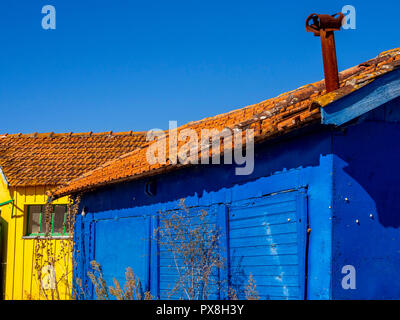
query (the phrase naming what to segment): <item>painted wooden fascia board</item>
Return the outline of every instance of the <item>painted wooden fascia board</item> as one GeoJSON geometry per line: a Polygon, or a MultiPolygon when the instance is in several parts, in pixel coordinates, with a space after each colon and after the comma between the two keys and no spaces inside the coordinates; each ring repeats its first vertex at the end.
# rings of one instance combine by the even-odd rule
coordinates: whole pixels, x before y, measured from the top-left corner
{"type": "Polygon", "coordinates": [[[369,84],[346,96],[326,106],[321,108],[322,124],[333,124],[339,126],[348,122],[400,96],[400,68],[378,78],[369,84]]]}
{"type": "Polygon", "coordinates": [[[1,167],[0,168],[0,175],[2,178],[6,186],[8,187],[9,185],[8,181],[1,167]]]}

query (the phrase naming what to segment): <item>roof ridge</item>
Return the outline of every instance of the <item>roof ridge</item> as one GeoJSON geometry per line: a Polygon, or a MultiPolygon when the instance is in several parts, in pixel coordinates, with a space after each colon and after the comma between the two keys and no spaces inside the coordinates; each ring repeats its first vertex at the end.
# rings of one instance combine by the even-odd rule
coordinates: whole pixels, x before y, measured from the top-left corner
{"type": "Polygon", "coordinates": [[[79,132],[75,133],[71,131],[72,132],[59,133],[49,132],[37,133],[39,132],[29,133],[16,133],[12,134],[6,133],[0,134],[0,138],[54,138],[61,137],[80,136],[84,137],[89,136],[121,136],[125,135],[129,136],[138,135],[145,135],[148,131],[134,131],[130,130],[130,131],[115,132],[111,131],[101,132],[79,132]]]}
{"type": "Polygon", "coordinates": [[[400,47],[396,48],[384,51],[380,53],[377,57],[382,57],[387,55],[394,56],[400,54],[400,47]]]}

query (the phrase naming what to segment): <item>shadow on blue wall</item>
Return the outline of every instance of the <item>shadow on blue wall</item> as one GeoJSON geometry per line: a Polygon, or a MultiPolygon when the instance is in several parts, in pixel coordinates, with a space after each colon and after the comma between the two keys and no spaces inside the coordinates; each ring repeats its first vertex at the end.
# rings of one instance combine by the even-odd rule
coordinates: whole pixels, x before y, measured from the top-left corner
{"type": "MultiPolygon", "coordinates": [[[[376,212],[371,212],[379,221],[382,226],[396,228],[400,227],[400,150],[398,150],[398,144],[400,140],[400,125],[392,123],[378,123],[373,123],[373,126],[368,123],[364,123],[349,129],[349,134],[335,136],[334,150],[334,154],[341,159],[347,164],[343,169],[346,174],[354,179],[370,197],[374,201],[376,208],[376,212]]],[[[363,197],[357,198],[358,194],[356,193],[351,195],[353,199],[348,200],[362,201],[363,197]]],[[[358,207],[358,211],[362,210],[363,206],[361,203],[358,207]]],[[[347,189],[351,189],[350,185],[347,189]]]]}
{"type": "Polygon", "coordinates": [[[222,189],[244,184],[251,181],[287,170],[309,167],[318,167],[320,163],[320,156],[329,154],[331,150],[330,134],[328,129],[315,133],[311,127],[309,132],[300,137],[296,136],[271,142],[267,142],[256,145],[255,154],[255,164],[253,174],[246,176],[235,175],[235,165],[198,165],[178,170],[152,178],[125,182],[105,187],[85,195],[83,203],[93,213],[111,210],[119,210],[134,207],[174,201],[178,201],[182,198],[194,197],[200,198],[209,193],[216,192],[222,189]],[[149,196],[145,194],[145,185],[149,179],[156,182],[156,196],[149,196]]]}
{"type": "Polygon", "coordinates": [[[399,185],[400,177],[400,153],[398,147],[400,139],[400,124],[393,122],[378,121],[375,116],[375,121],[366,121],[353,126],[349,126],[343,134],[336,133],[333,138],[334,168],[334,205],[333,244],[333,299],[400,299],[400,279],[398,275],[400,263],[400,237],[399,233],[400,221],[400,189],[399,185]],[[344,290],[340,282],[344,276],[341,272],[344,265],[352,265],[356,268],[357,290],[344,290]]]}

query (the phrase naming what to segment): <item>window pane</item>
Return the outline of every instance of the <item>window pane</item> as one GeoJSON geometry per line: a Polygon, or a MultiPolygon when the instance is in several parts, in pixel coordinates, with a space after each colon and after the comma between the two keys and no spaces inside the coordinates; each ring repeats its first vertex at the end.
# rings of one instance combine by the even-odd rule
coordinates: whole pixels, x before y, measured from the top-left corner
{"type": "Polygon", "coordinates": [[[39,233],[40,223],[41,206],[33,205],[31,206],[29,206],[29,214],[28,229],[28,233],[30,234],[35,233],[39,233]]]}
{"type": "MultiPolygon", "coordinates": [[[[71,217],[71,213],[67,211],[66,216],[66,226],[65,231],[68,235],[70,232],[70,231],[72,232],[73,230],[70,230],[71,217]]],[[[71,210],[70,208],[69,210],[71,210]]]]}
{"type": "Polygon", "coordinates": [[[46,210],[45,206],[42,206],[42,210],[41,227],[41,233],[45,233],[44,234],[47,232],[47,228],[51,223],[52,213],[47,213],[45,212],[46,210]],[[49,219],[50,219],[50,221],[46,221],[49,219]]]}
{"type": "Polygon", "coordinates": [[[66,208],[64,205],[56,205],[55,208],[54,212],[53,233],[63,233],[64,231],[64,220],[66,208]]]}

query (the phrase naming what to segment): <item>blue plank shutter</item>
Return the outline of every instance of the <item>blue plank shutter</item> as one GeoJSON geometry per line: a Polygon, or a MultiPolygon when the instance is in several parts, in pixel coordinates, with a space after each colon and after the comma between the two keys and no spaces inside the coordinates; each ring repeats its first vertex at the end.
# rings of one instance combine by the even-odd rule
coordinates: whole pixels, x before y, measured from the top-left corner
{"type": "Polygon", "coordinates": [[[228,207],[229,215],[229,240],[230,268],[229,280],[230,286],[235,290],[239,299],[244,299],[250,273],[256,282],[256,289],[261,299],[304,299],[307,215],[307,207],[306,194],[304,190],[293,190],[290,191],[267,196],[234,202],[228,207]]]}
{"type": "MultiPolygon", "coordinates": [[[[187,299],[187,296],[181,288],[173,293],[173,290],[179,279],[179,272],[185,272],[181,269],[183,266],[182,261],[178,259],[176,260],[170,250],[173,249],[166,246],[159,246],[159,293],[160,299],[187,299]]],[[[191,222],[194,222],[193,228],[195,227],[196,219],[200,214],[202,210],[207,211],[207,219],[210,226],[210,230],[218,230],[217,221],[217,205],[212,206],[197,206],[188,208],[191,222]]],[[[210,278],[209,293],[208,299],[219,299],[219,283],[220,275],[217,268],[210,278]]],[[[178,208],[173,210],[168,210],[165,212],[171,214],[179,212],[178,208]]],[[[161,220],[159,223],[160,228],[163,228],[163,224],[161,220]]],[[[165,239],[160,238],[161,242],[165,242],[165,239]]]]}

